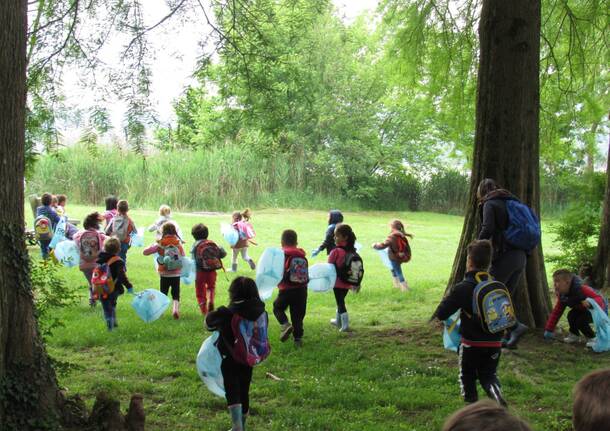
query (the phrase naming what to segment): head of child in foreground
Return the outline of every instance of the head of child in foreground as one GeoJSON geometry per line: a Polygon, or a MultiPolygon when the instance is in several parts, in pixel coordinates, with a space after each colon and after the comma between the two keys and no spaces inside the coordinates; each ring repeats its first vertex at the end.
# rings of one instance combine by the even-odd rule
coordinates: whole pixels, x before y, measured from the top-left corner
{"type": "Polygon", "coordinates": [[[120,250],[121,246],[120,242],[117,238],[113,237],[109,237],[104,243],[104,251],[109,254],[114,255],[118,254],[120,250]]]}
{"type": "Polygon", "coordinates": [[[604,369],[595,371],[587,375],[578,382],[574,389],[573,422],[574,431],[600,431],[608,428],[610,421],[610,369],[604,369]]]}
{"type": "Polygon", "coordinates": [[[229,293],[230,303],[235,303],[247,301],[255,299],[260,300],[258,289],[254,280],[250,278],[241,276],[234,279],[231,284],[229,288],[229,293]]]}
{"type": "Polygon", "coordinates": [[[191,233],[193,237],[196,241],[205,240],[208,238],[209,232],[208,227],[201,223],[197,223],[199,224],[194,225],[191,231],[191,233]]]}
{"type": "Polygon", "coordinates": [[[348,248],[354,248],[356,237],[352,229],[349,225],[341,223],[335,227],[334,235],[335,241],[337,244],[341,243],[345,243],[348,248]]]}
{"type": "Polygon", "coordinates": [[[467,271],[479,270],[480,271],[488,271],[491,263],[492,252],[493,250],[491,242],[488,240],[475,240],[470,243],[467,248],[467,271]]]}
{"type": "Polygon", "coordinates": [[[284,247],[296,247],[298,243],[298,239],[297,234],[294,230],[288,229],[289,230],[285,230],[282,232],[281,241],[281,246],[284,247]]]}
{"type": "Polygon", "coordinates": [[[110,195],[105,198],[105,205],[106,211],[117,210],[118,200],[116,196],[110,195]]]}
{"type": "Polygon", "coordinates": [[[233,222],[237,222],[241,221],[243,217],[241,212],[238,211],[236,211],[232,213],[232,220],[233,222]]]}
{"type": "Polygon", "coordinates": [[[171,208],[167,205],[163,204],[165,205],[161,205],[159,209],[159,215],[163,217],[169,217],[171,214],[171,208]]]}
{"type": "Polygon", "coordinates": [[[565,269],[559,269],[553,273],[553,284],[554,290],[557,295],[564,295],[568,293],[570,288],[571,283],[573,278],[573,274],[569,270],[565,269]]]}
{"type": "Polygon", "coordinates": [[[522,420],[512,415],[508,410],[494,402],[489,400],[484,400],[467,406],[459,410],[447,419],[441,431],[531,431],[531,428],[522,420]]]}
{"type": "Polygon", "coordinates": [[[129,205],[127,200],[120,200],[117,205],[117,209],[120,214],[127,214],[129,210],[129,205]]]}
{"type": "Polygon", "coordinates": [[[177,235],[177,231],[175,225],[171,222],[167,222],[162,225],[161,232],[162,232],[162,236],[173,235],[177,235]]]}

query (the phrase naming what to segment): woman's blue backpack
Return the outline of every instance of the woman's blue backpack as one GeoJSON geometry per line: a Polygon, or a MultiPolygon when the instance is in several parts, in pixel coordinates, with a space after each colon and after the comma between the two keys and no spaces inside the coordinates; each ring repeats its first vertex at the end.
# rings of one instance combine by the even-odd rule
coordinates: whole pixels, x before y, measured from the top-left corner
{"type": "Polygon", "coordinates": [[[536,247],[540,242],[541,236],[541,230],[539,221],[532,209],[518,200],[514,199],[505,200],[508,217],[508,226],[504,233],[504,237],[510,245],[518,249],[526,251],[530,251],[536,247]]]}

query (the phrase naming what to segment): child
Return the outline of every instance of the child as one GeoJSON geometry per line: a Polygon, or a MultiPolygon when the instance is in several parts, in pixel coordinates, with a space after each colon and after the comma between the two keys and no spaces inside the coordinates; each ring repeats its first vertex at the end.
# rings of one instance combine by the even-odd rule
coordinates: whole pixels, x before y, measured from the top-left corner
{"type": "Polygon", "coordinates": [[[59,207],[58,203],[58,199],[57,195],[52,195],[52,199],[51,206],[53,209],[60,217],[64,215],[63,212],[63,208],[59,207]]]}
{"type": "Polygon", "coordinates": [[[99,255],[97,261],[98,267],[94,270],[94,274],[91,281],[95,281],[96,277],[95,272],[99,270],[100,266],[104,265],[108,265],[110,274],[114,285],[114,290],[110,293],[106,294],[102,293],[99,297],[101,301],[107,326],[109,331],[118,326],[116,315],[116,306],[118,296],[124,293],[124,285],[129,293],[133,293],[133,287],[127,277],[124,263],[118,255],[120,251],[121,247],[120,241],[116,238],[109,238],[105,241],[103,250],[99,255]]]}
{"type": "Polygon", "coordinates": [[[171,287],[171,294],[173,301],[173,309],[172,314],[175,319],[179,319],[180,283],[180,279],[182,268],[182,259],[185,254],[183,249],[174,224],[170,222],[166,222],[162,227],[162,238],[142,252],[147,255],[158,253],[157,261],[160,278],[160,290],[163,294],[167,295],[171,287]]]}
{"type": "Polygon", "coordinates": [[[284,266],[284,277],[278,286],[279,290],[279,294],[273,305],[273,311],[281,327],[280,341],[285,342],[293,332],[295,347],[302,347],[303,327],[303,322],[306,312],[307,295],[308,273],[308,264],[305,251],[297,247],[297,233],[293,230],[286,230],[282,233],[281,240],[281,245],[285,255],[284,266]],[[291,324],[285,312],[288,307],[290,308],[290,316],[291,324]]]}
{"type": "Polygon", "coordinates": [[[336,225],[343,222],[343,217],[342,213],[338,210],[331,210],[329,213],[328,226],[325,234],[325,238],[323,242],[317,249],[313,250],[311,256],[316,257],[322,250],[326,249],[328,256],[336,246],[334,237],[335,229],[336,225]]]}
{"type": "Polygon", "coordinates": [[[156,239],[158,240],[162,237],[161,228],[164,223],[170,221],[175,225],[178,237],[182,240],[182,233],[176,221],[172,220],[171,215],[171,208],[167,205],[160,205],[159,212],[160,217],[148,228],[148,232],[156,232],[156,239]]]}
{"type": "MultiPolygon", "coordinates": [[[[266,316],[265,307],[259,296],[256,284],[252,279],[244,277],[236,277],[229,287],[229,294],[230,302],[228,307],[221,306],[218,310],[209,313],[206,318],[206,324],[209,330],[218,330],[220,334],[218,348],[222,357],[221,370],[223,377],[228,408],[231,415],[233,431],[244,431],[249,408],[249,389],[252,377],[252,367],[243,363],[235,357],[236,335],[232,328],[232,322],[239,319],[255,322],[265,321],[266,316]]],[[[258,334],[266,340],[266,326],[258,334]]],[[[266,342],[267,354],[269,349],[266,342]]]]}
{"type": "Polygon", "coordinates": [[[105,222],[105,228],[107,228],[112,220],[117,214],[118,199],[114,196],[110,195],[105,198],[105,205],[106,209],[103,215],[105,222]]]}
{"type": "Polygon", "coordinates": [[[348,253],[356,253],[355,246],[356,237],[350,226],[346,224],[338,224],[335,229],[333,242],[337,246],[333,248],[328,257],[328,263],[335,265],[337,272],[337,278],[333,290],[337,306],[336,317],[330,320],[331,324],[337,326],[341,332],[349,331],[349,316],[345,304],[345,298],[349,292],[354,286],[341,278],[339,275],[342,271],[348,253]]]}
{"type": "Polygon", "coordinates": [[[114,216],[105,231],[106,235],[118,238],[121,244],[120,256],[126,266],[126,260],[127,252],[131,244],[131,238],[132,232],[136,232],[136,227],[134,222],[128,215],[129,208],[127,200],[120,200],[117,205],[117,215],[114,216]]]}
{"type": "Polygon", "coordinates": [[[610,369],[602,369],[590,373],[581,379],[576,385],[574,389],[573,422],[574,431],[595,431],[608,430],[610,422],[610,409],[607,408],[610,404],[610,369]]]}
{"type": "Polygon", "coordinates": [[[590,347],[595,343],[594,337],[596,336],[590,326],[592,322],[592,316],[588,309],[592,306],[586,300],[588,297],[594,299],[603,310],[608,311],[604,299],[590,287],[584,284],[581,279],[566,269],[559,269],[553,273],[553,279],[554,289],[557,296],[557,301],[546,323],[544,335],[545,339],[552,339],[554,330],[566,307],[572,308],[568,313],[568,320],[570,333],[563,341],[567,343],[574,343],[580,340],[579,334],[581,333],[588,339],[587,346],[590,347]]]}
{"type": "Polygon", "coordinates": [[[215,291],[217,275],[216,271],[223,268],[221,259],[227,256],[226,251],[208,239],[209,232],[208,227],[200,223],[193,226],[191,233],[196,242],[193,246],[191,252],[192,258],[196,265],[197,270],[195,283],[197,300],[202,314],[205,315],[214,310],[215,291]]]}
{"type": "Polygon", "coordinates": [[[107,237],[100,231],[100,224],[103,218],[97,211],[88,215],[83,222],[83,229],[75,234],[73,239],[79,251],[80,257],[79,269],[83,272],[88,283],[89,289],[89,300],[90,306],[94,307],[96,303],[92,286],[91,279],[93,271],[96,266],[96,261],[107,237]]]}
{"type": "Polygon", "coordinates": [[[66,209],[67,200],[67,196],[64,194],[59,194],[61,195],[57,195],[57,211],[60,216],[67,216],[66,209]]]}
{"type": "Polygon", "coordinates": [[[584,263],[579,269],[579,276],[582,280],[584,284],[590,287],[598,293],[600,293],[596,286],[593,279],[593,266],[589,263],[584,263]]]}
{"type": "Polygon", "coordinates": [[[412,238],[411,234],[406,233],[403,223],[399,220],[395,219],[390,222],[391,233],[383,243],[377,243],[372,246],[378,250],[384,249],[389,247],[388,254],[389,259],[392,265],[391,271],[395,288],[400,288],[402,292],[406,292],[410,290],[401,268],[401,264],[411,261],[411,249],[407,237],[412,238]]]}
{"type": "Polygon", "coordinates": [[[49,248],[56,225],[60,221],[60,217],[52,207],[52,202],[53,196],[48,193],[44,193],[41,198],[41,206],[36,208],[36,218],[34,222],[34,226],[37,238],[40,244],[42,258],[47,259],[49,255],[49,248]]]}
{"type": "MultiPolygon", "coordinates": [[[[248,227],[244,225],[244,215],[245,213],[249,220],[251,213],[249,209],[246,209],[243,214],[237,211],[232,214],[232,225],[239,233],[239,238],[236,244],[232,248],[233,252],[232,257],[232,261],[231,272],[237,272],[237,262],[238,254],[241,254],[242,258],[247,262],[253,271],[256,267],[254,261],[248,256],[248,248],[250,240],[244,230],[248,227]]],[[[248,223],[250,230],[252,226],[248,223]]]]}
{"type": "Polygon", "coordinates": [[[490,401],[484,400],[464,407],[456,412],[448,418],[443,426],[442,431],[532,431],[527,423],[511,414],[507,409],[496,404],[490,401]]]}
{"type": "Polygon", "coordinates": [[[446,320],[457,311],[461,309],[461,344],[459,348],[460,379],[462,394],[466,403],[475,403],[478,399],[476,382],[477,378],[488,396],[505,407],[506,403],[503,398],[500,383],[496,373],[501,353],[501,344],[502,332],[491,334],[484,330],[479,319],[473,315],[473,291],[477,284],[475,277],[479,272],[487,273],[491,264],[492,246],[490,240],[475,240],[468,245],[467,252],[467,270],[464,280],[453,287],[437,308],[433,316],[442,321],[446,320]]]}

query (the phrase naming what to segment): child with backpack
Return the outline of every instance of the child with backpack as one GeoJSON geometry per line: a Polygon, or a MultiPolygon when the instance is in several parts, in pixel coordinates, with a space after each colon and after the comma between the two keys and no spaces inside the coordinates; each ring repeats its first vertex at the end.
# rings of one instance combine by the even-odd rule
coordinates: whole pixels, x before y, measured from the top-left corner
{"type": "Polygon", "coordinates": [[[330,320],[331,324],[338,327],[341,332],[349,331],[349,316],[345,304],[345,298],[350,290],[359,291],[364,272],[362,260],[355,249],[356,236],[350,226],[346,224],[338,224],[335,229],[334,235],[334,239],[336,246],[330,253],[327,261],[335,266],[337,274],[337,278],[333,290],[337,306],[336,317],[330,320]]]}
{"type": "Polygon", "coordinates": [[[221,370],[223,377],[226,398],[232,422],[232,431],[244,431],[249,409],[249,390],[251,382],[253,366],[263,361],[271,353],[267,335],[268,319],[264,304],[260,299],[255,281],[246,277],[236,277],[229,287],[229,303],[228,307],[221,306],[216,310],[209,313],[206,318],[206,325],[210,331],[219,330],[220,335],[217,347],[222,357],[221,370]]]}
{"type": "Polygon", "coordinates": [[[177,234],[175,225],[170,222],[166,222],[162,227],[162,238],[152,245],[147,248],[143,251],[144,255],[158,254],[157,260],[158,266],[157,270],[160,276],[160,290],[163,294],[167,295],[171,287],[171,294],[173,302],[173,309],[172,314],[175,319],[179,319],[180,297],[180,280],[183,263],[182,259],[185,255],[180,239],[177,234]]]}
{"type": "Polygon", "coordinates": [[[42,258],[47,259],[50,251],[49,246],[53,237],[54,232],[56,225],[60,222],[60,217],[52,207],[53,196],[49,193],[44,193],[41,198],[41,205],[36,208],[36,217],[34,223],[34,228],[36,237],[40,245],[42,258]]]}
{"type": "Polygon", "coordinates": [[[215,291],[217,275],[216,271],[223,268],[222,260],[227,254],[225,250],[212,241],[208,239],[209,232],[208,227],[200,223],[193,226],[191,233],[196,242],[194,244],[192,248],[191,254],[197,270],[195,284],[197,301],[201,312],[204,315],[214,310],[215,291]]]}
{"type": "Polygon", "coordinates": [[[96,262],[97,264],[92,274],[92,283],[94,290],[94,294],[101,301],[108,330],[111,331],[119,325],[116,318],[116,306],[118,296],[124,293],[124,285],[129,293],[133,293],[133,287],[127,277],[124,263],[119,256],[121,245],[119,239],[114,238],[109,238],[105,241],[103,250],[99,255],[96,262]]]}
{"type": "Polygon", "coordinates": [[[587,298],[592,298],[607,314],[608,310],[607,304],[602,296],[589,286],[585,285],[581,279],[567,269],[559,269],[553,273],[553,279],[554,289],[557,296],[557,301],[546,323],[544,335],[545,339],[550,339],[554,338],[554,330],[566,307],[572,308],[568,313],[569,332],[568,336],[564,338],[564,342],[570,344],[580,341],[581,332],[587,339],[586,347],[592,347],[595,343],[595,334],[590,325],[593,322],[591,313],[587,310],[592,306],[587,302],[587,298]]]}
{"type": "Polygon", "coordinates": [[[105,228],[107,228],[112,220],[117,214],[118,199],[115,196],[111,195],[105,198],[105,205],[106,211],[102,214],[105,221],[105,228]]]}
{"type": "Polygon", "coordinates": [[[303,327],[303,321],[306,313],[307,295],[307,288],[309,279],[308,272],[308,263],[305,251],[298,247],[297,234],[294,230],[286,230],[282,232],[281,241],[281,245],[285,255],[284,264],[284,276],[282,280],[278,285],[279,293],[273,305],[273,312],[281,327],[280,341],[284,342],[293,334],[295,346],[302,347],[303,327]],[[286,312],[286,308],[290,308],[290,322],[288,319],[286,312]]]}
{"type": "Polygon", "coordinates": [[[335,241],[334,235],[337,224],[342,223],[344,219],[342,213],[338,210],[332,210],[329,212],[328,225],[327,229],[325,233],[325,238],[322,244],[318,248],[313,250],[311,254],[312,258],[317,256],[322,250],[326,249],[328,256],[336,246],[335,241]]]}
{"type": "Polygon", "coordinates": [[[411,261],[411,250],[408,239],[414,236],[405,232],[404,224],[399,220],[395,219],[390,222],[391,233],[384,242],[374,244],[373,248],[380,250],[388,248],[388,256],[392,267],[391,271],[395,288],[399,288],[402,292],[406,292],[410,290],[402,271],[401,264],[411,261]]]}
{"type": "Polygon", "coordinates": [[[176,221],[172,219],[171,214],[171,209],[168,205],[162,204],[159,209],[159,217],[148,229],[149,232],[156,232],[156,239],[158,240],[162,237],[161,228],[164,223],[170,221],[175,225],[178,237],[182,240],[183,236],[180,228],[176,221]]]}
{"type": "Polygon", "coordinates": [[[243,260],[247,262],[253,271],[256,267],[254,261],[249,257],[248,252],[249,243],[254,236],[254,231],[249,221],[251,216],[251,211],[247,209],[242,213],[236,210],[232,215],[232,225],[234,229],[236,229],[239,234],[239,238],[236,244],[232,246],[232,251],[233,249],[231,272],[237,272],[237,263],[238,255],[241,254],[243,260]],[[246,219],[243,218],[245,214],[246,219]]]}
{"type": "Polygon", "coordinates": [[[503,331],[516,322],[512,300],[506,286],[492,278],[488,273],[492,257],[492,243],[488,240],[475,240],[467,246],[467,270],[464,280],[452,287],[432,316],[444,322],[459,309],[461,322],[461,343],[458,349],[462,395],[466,403],[473,403],[478,400],[477,379],[489,397],[501,405],[506,406],[497,375],[497,369],[501,353],[503,331]]]}
{"type": "Polygon", "coordinates": [[[99,255],[102,250],[106,236],[100,230],[100,224],[103,219],[97,211],[88,215],[83,222],[83,230],[78,231],[75,235],[73,239],[79,251],[80,259],[79,268],[83,273],[88,282],[89,290],[89,303],[92,307],[96,305],[93,289],[91,282],[92,274],[96,266],[96,262],[99,255]]]}
{"type": "Polygon", "coordinates": [[[131,237],[132,233],[138,231],[132,219],[128,216],[129,206],[127,200],[120,200],[117,205],[117,214],[112,219],[105,231],[106,235],[116,237],[121,242],[121,249],[119,254],[126,267],[126,262],[127,252],[131,245],[131,237]]]}

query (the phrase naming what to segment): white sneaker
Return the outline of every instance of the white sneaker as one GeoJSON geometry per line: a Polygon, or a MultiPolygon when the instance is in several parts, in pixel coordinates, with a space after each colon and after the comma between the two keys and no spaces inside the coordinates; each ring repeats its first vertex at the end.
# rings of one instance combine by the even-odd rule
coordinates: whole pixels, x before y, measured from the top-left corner
{"type": "Polygon", "coordinates": [[[563,339],[564,342],[570,344],[576,343],[580,341],[580,337],[574,334],[570,333],[568,336],[563,339]]]}
{"type": "Polygon", "coordinates": [[[594,336],[594,338],[588,339],[587,344],[586,342],[586,347],[592,348],[595,344],[596,344],[597,340],[594,336]]]}

